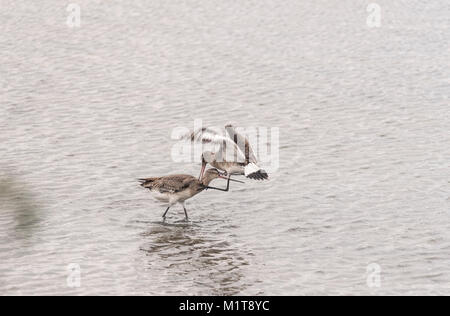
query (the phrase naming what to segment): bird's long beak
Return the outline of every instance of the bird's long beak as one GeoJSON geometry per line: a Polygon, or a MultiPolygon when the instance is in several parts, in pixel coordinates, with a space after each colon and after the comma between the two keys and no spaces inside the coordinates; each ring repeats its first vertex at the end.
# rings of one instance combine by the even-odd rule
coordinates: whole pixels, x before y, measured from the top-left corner
{"type": "Polygon", "coordinates": [[[204,161],[202,161],[202,165],[200,175],[199,174],[199,179],[197,180],[201,181],[205,170],[206,166],[207,163],[204,161]]]}
{"type": "Polygon", "coordinates": [[[220,178],[228,180],[235,182],[241,183],[245,183],[245,182],[238,180],[232,179],[228,177],[223,175],[219,175],[219,179],[220,178]]]}

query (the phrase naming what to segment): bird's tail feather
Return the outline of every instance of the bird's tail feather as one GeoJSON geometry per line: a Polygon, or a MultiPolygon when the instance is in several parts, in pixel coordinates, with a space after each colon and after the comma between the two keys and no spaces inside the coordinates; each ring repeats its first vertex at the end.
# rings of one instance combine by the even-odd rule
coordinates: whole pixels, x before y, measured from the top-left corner
{"type": "Polygon", "coordinates": [[[146,179],[138,179],[138,182],[139,180],[141,186],[145,188],[152,188],[153,182],[159,178],[148,178],[146,179]]]}

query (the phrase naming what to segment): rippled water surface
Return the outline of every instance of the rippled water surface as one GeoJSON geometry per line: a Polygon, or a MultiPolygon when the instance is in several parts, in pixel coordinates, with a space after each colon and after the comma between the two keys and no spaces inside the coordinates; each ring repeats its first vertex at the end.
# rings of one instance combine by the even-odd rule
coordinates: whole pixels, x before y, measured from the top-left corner
{"type": "Polygon", "coordinates": [[[0,0],[0,266],[0,295],[172,294],[266,295],[301,294],[450,294],[450,139],[449,80],[450,7],[447,1],[377,1],[381,8],[381,28],[367,27],[366,1],[277,1],[273,0],[229,1],[73,1],[81,6],[81,28],[68,28],[66,4],[55,0],[30,1],[0,0]],[[205,125],[220,125],[233,121],[240,126],[278,127],[280,132],[279,168],[266,183],[247,180],[245,184],[233,184],[229,193],[206,191],[187,202],[192,223],[184,223],[181,207],[172,210],[165,225],[160,221],[164,208],[152,200],[149,193],[138,186],[135,178],[180,173],[198,175],[200,164],[173,162],[170,153],[175,141],[170,138],[174,127],[193,128],[194,119],[202,119],[205,125]],[[81,268],[81,286],[73,288],[67,268],[72,263],[81,268]],[[374,267],[380,269],[381,287],[369,287],[374,267]]]}

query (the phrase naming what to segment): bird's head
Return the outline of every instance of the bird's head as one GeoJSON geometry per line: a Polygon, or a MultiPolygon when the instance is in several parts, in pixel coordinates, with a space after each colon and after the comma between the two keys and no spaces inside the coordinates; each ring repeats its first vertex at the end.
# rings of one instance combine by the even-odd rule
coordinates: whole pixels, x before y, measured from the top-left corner
{"type": "Polygon", "coordinates": [[[227,123],[229,124],[225,125],[225,129],[228,130],[234,130],[235,129],[235,125],[231,123],[227,123]]]}
{"type": "Polygon", "coordinates": [[[215,159],[215,155],[214,153],[209,151],[205,151],[204,153],[203,151],[201,158],[202,164],[201,171],[199,177],[199,181],[201,180],[205,171],[206,166],[208,163],[212,163],[215,159]]]}
{"type": "Polygon", "coordinates": [[[218,178],[229,179],[221,173],[220,172],[220,171],[214,168],[209,168],[204,174],[201,181],[204,186],[208,186],[211,181],[218,178]]]}

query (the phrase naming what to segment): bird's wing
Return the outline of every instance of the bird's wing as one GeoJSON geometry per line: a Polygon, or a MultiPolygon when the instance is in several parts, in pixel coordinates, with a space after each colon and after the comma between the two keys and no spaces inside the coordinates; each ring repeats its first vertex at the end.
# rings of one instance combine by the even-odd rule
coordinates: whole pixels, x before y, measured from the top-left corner
{"type": "Polygon", "coordinates": [[[243,135],[236,131],[236,129],[232,126],[228,126],[225,128],[229,136],[238,147],[240,151],[244,153],[246,161],[246,163],[252,163],[257,164],[258,162],[253,150],[247,137],[243,135]]]}
{"type": "Polygon", "coordinates": [[[210,139],[212,138],[216,135],[221,135],[218,131],[211,128],[205,127],[203,127],[188,133],[180,137],[184,140],[189,140],[193,142],[200,142],[207,143],[209,138],[210,139]]]}
{"type": "Polygon", "coordinates": [[[214,145],[216,153],[216,161],[239,162],[245,162],[245,155],[234,141],[230,138],[221,134],[217,131],[210,128],[201,128],[182,137],[182,139],[189,140],[192,142],[214,145]]]}
{"type": "Polygon", "coordinates": [[[184,175],[178,174],[180,175],[171,175],[159,178],[159,180],[155,183],[153,187],[158,189],[161,193],[167,192],[171,193],[175,193],[183,190],[187,188],[191,182],[191,181],[196,180],[196,178],[192,176],[188,175],[184,175]]]}

